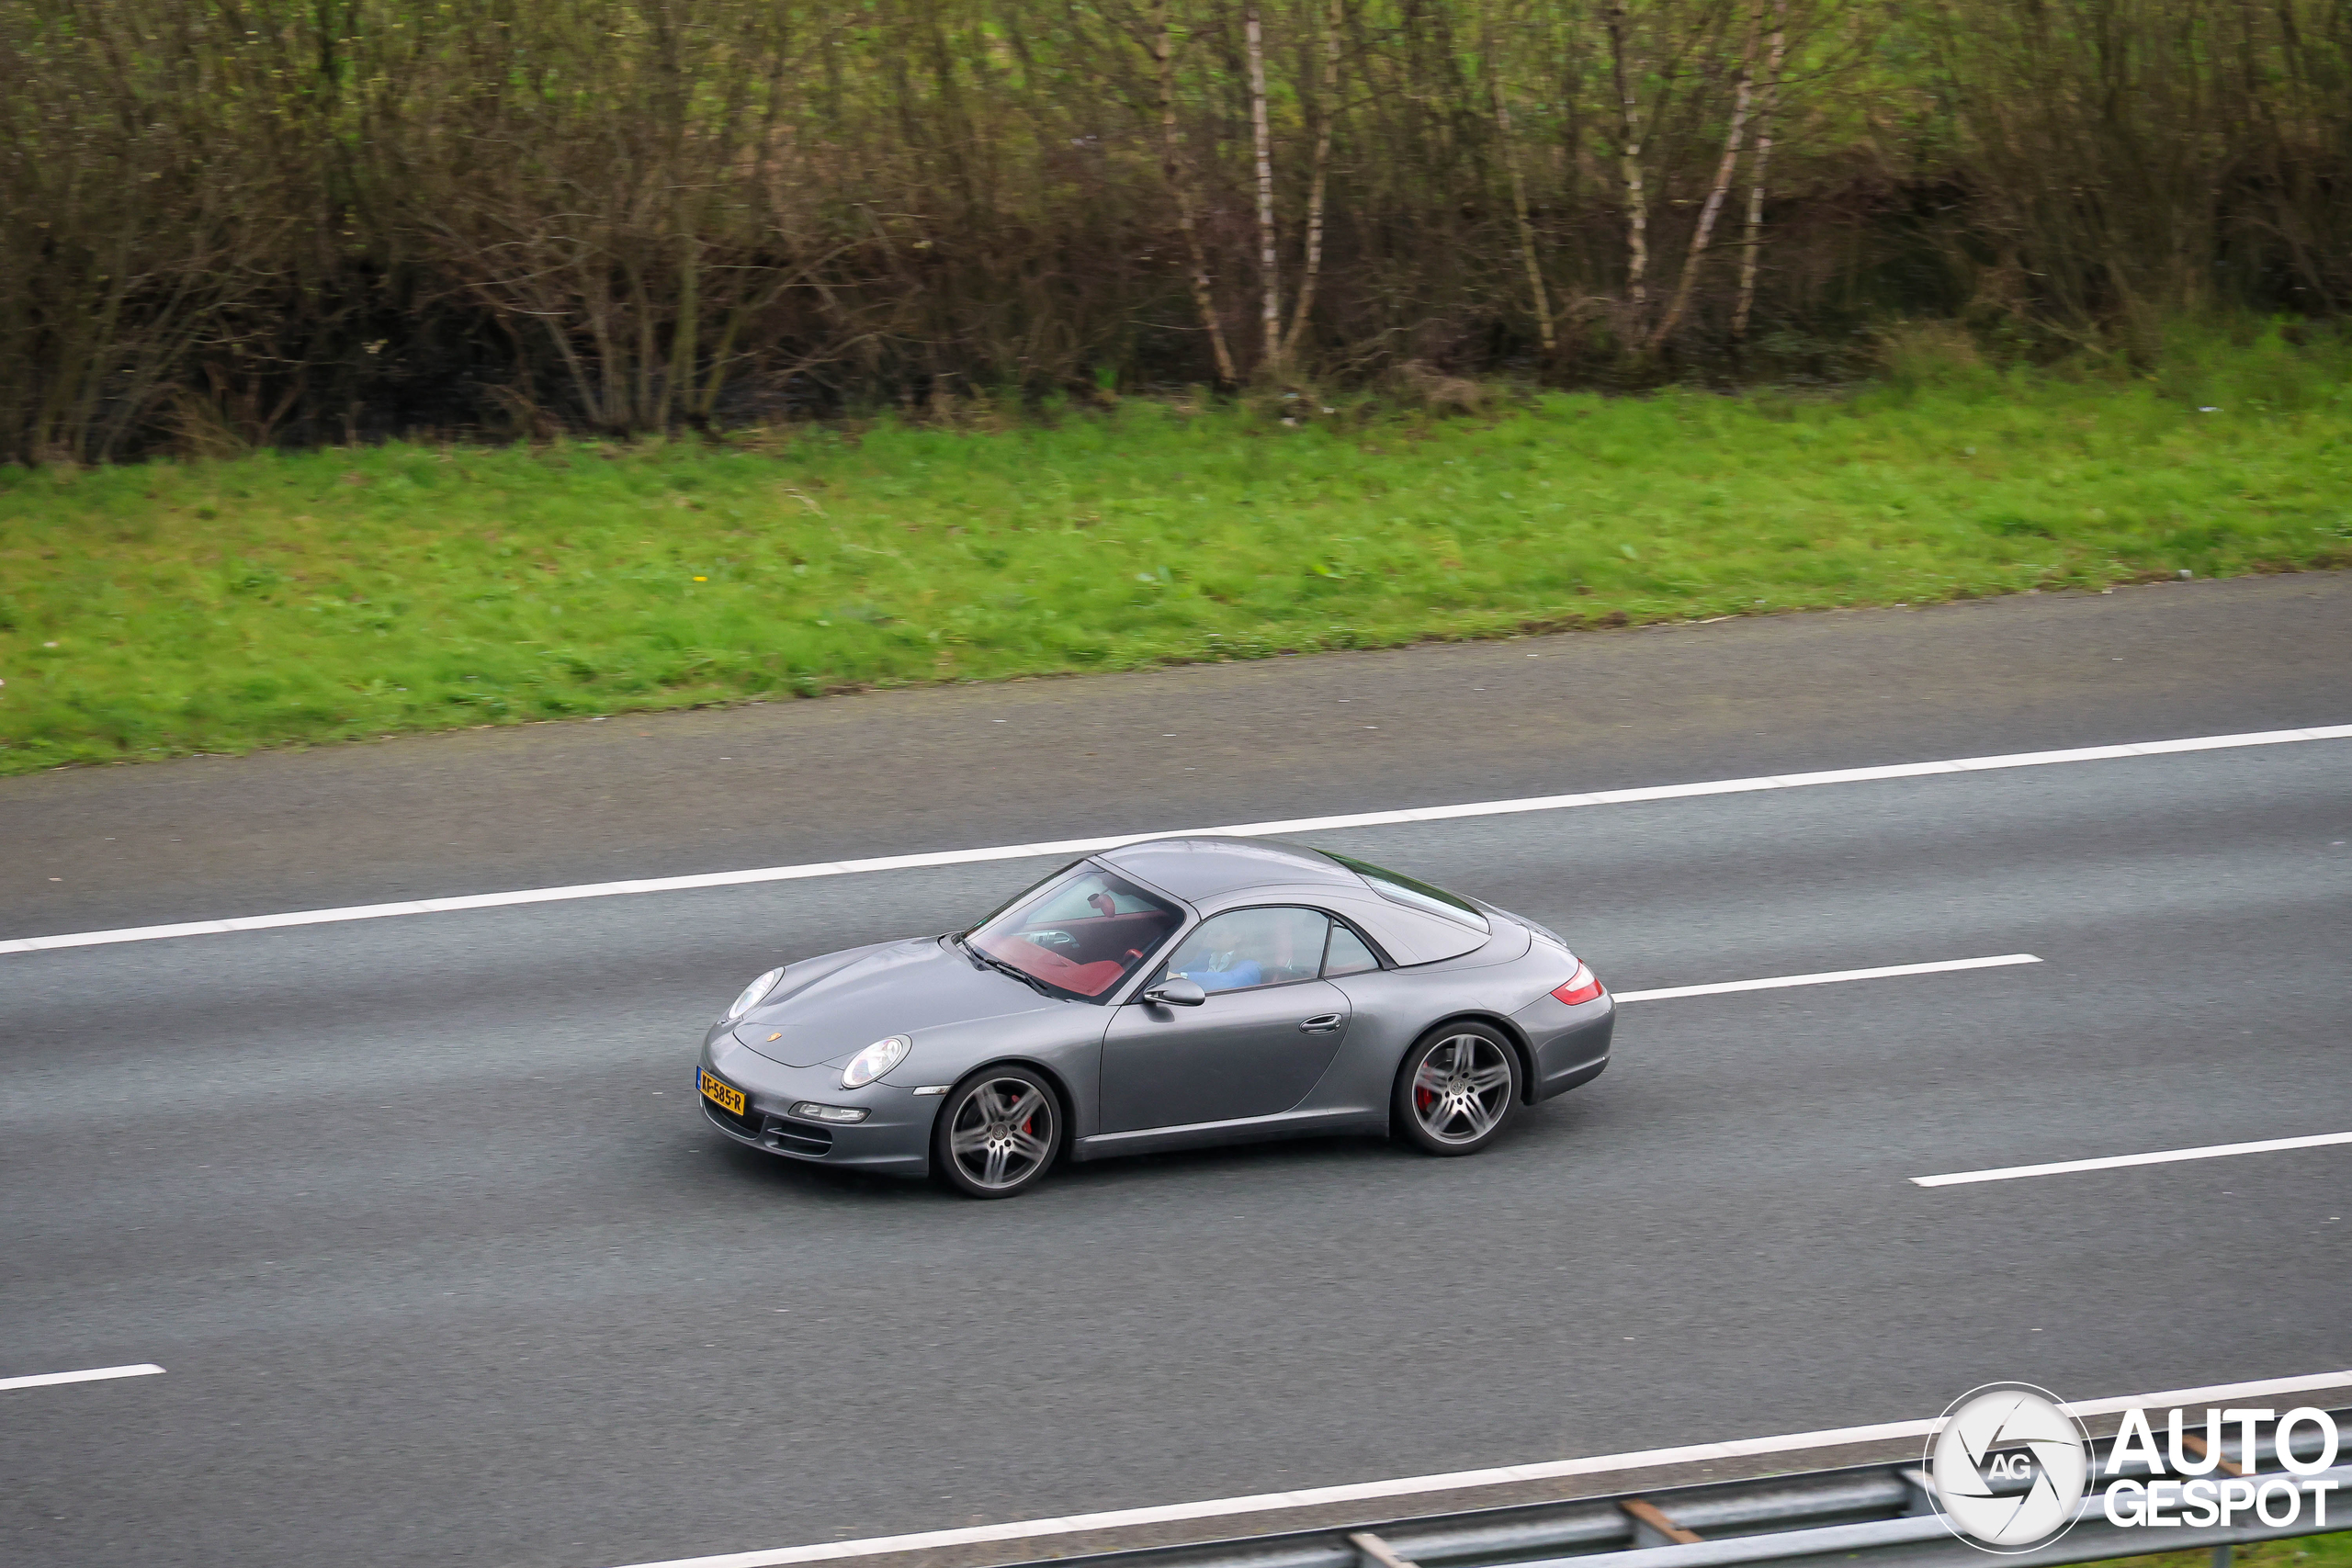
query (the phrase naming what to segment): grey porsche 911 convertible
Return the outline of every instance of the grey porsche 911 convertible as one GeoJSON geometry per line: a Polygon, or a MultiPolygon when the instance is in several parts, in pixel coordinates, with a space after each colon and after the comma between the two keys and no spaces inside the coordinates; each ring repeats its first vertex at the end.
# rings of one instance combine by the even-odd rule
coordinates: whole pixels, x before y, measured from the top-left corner
{"type": "Polygon", "coordinates": [[[733,1139],[790,1158],[912,1177],[933,1172],[973,1197],[1011,1197],[1034,1186],[1056,1162],[1308,1134],[1387,1133],[1436,1155],[1470,1155],[1494,1141],[1517,1108],[1588,1082],[1607,1066],[1615,1003],[1560,937],[1532,920],[1342,855],[1270,840],[1185,836],[1131,843],[1067,865],[967,931],[845,950],[774,968],[749,984],[705,1038],[696,1082],[707,1117],[733,1139]]]}

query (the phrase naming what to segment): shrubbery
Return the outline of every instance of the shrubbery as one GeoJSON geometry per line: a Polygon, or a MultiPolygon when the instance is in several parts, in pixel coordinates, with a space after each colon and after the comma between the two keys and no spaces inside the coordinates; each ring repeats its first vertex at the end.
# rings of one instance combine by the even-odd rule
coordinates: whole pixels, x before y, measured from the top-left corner
{"type": "Polygon", "coordinates": [[[2332,0],[2226,6],[2195,0],[0,0],[0,460],[104,459],[169,446],[200,454],[414,434],[651,431],[889,404],[967,418],[977,402],[1209,383],[1390,385],[1433,400],[1500,368],[1555,385],[1651,385],[1682,375],[1842,380],[1868,361],[1870,330],[1889,314],[1949,320],[2002,360],[2104,347],[2154,363],[2166,321],[2219,306],[2325,317],[2352,299],[2352,12],[2332,0]]]}

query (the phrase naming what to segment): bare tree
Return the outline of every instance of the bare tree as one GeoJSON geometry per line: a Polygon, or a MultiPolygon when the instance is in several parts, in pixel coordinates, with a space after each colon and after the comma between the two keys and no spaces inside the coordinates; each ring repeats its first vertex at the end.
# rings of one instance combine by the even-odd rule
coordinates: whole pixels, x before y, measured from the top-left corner
{"type": "Polygon", "coordinates": [[[1693,234],[1681,276],[1668,307],[1648,341],[1647,349],[1653,353],[1668,339],[1685,314],[1707,246],[1733,178],[1752,97],[1754,54],[1762,22],[1762,2],[1758,0],[1751,11],[1741,54],[1734,107],[1725,137],[1724,148],[1693,234]]]}
{"type": "Polygon", "coordinates": [[[1757,138],[1752,157],[1751,185],[1744,233],[1738,290],[1732,327],[1734,339],[1746,339],[1751,317],[1758,266],[1767,175],[1772,145],[1772,118],[1777,106],[1787,34],[1787,0],[1773,0],[1775,23],[1770,40],[1766,76],[1758,114],[1757,138]]]}
{"type": "Polygon", "coordinates": [[[1261,313],[1263,368],[1270,374],[1281,375],[1283,366],[1277,243],[1274,210],[1272,160],[1261,19],[1258,0],[1249,0],[1245,12],[1249,85],[1256,175],[1258,231],[1262,304],[1261,313]]]}
{"type": "Polygon", "coordinates": [[[1620,362],[1639,363],[1722,315],[1737,343],[1770,320],[1835,334],[1866,304],[1928,312],[1959,300],[2030,342],[2157,348],[2174,314],[2219,307],[2326,317],[2352,308],[2352,0],[436,0],[427,14],[405,0],[0,0],[0,461],[106,460],[179,441],[209,450],[484,425],[631,433],[865,406],[984,383],[1041,392],[1113,374],[1147,382],[1283,375],[1307,358],[1349,375],[1419,358],[1475,371],[1510,342],[1577,349],[1561,321],[1607,293],[1620,362]],[[1283,251],[1277,219],[1292,197],[1301,248],[1283,251]],[[1928,250],[1947,272],[1881,264],[1928,250]]]}
{"type": "Polygon", "coordinates": [[[1637,338],[1646,305],[1647,241],[1647,207],[1642,173],[1642,120],[1637,64],[1630,60],[1630,25],[1625,0],[1612,0],[1607,17],[1613,85],[1619,109],[1619,158],[1626,208],[1627,242],[1626,298],[1630,320],[1628,335],[1637,338]]]}
{"type": "Polygon", "coordinates": [[[1542,272],[1521,156],[1513,136],[1509,103],[1500,71],[1490,56],[1488,69],[1498,135],[1510,182],[1516,227],[1543,352],[1548,359],[1555,351],[1555,332],[1542,272]]]}
{"type": "Polygon", "coordinates": [[[1176,205],[1180,227],[1186,247],[1190,279],[1195,305],[1211,346],[1220,383],[1235,386],[1239,379],[1218,313],[1183,155],[1177,110],[1174,41],[1169,0],[1152,0],[1148,42],[1157,69],[1163,175],[1176,205]]]}
{"type": "Polygon", "coordinates": [[[1294,302],[1292,321],[1283,349],[1284,360],[1295,360],[1307,322],[1322,264],[1325,207],[1334,124],[1339,107],[1340,52],[1340,36],[1343,21],[1343,0],[1328,0],[1323,11],[1321,77],[1317,105],[1317,137],[1314,149],[1306,219],[1306,246],[1299,291],[1294,302]]]}

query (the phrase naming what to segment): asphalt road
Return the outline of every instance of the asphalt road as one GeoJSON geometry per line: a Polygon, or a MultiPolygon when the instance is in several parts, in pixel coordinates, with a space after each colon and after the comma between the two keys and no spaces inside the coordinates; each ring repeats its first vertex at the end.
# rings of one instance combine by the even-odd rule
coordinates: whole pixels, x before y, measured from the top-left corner
{"type": "Polygon", "coordinates": [[[1207,823],[1244,821],[2301,725],[2352,708],[2352,572],[2152,585],[2084,596],[2030,594],[1921,609],[1854,611],[954,688],[479,731],[250,757],[57,772],[0,782],[0,938],[639,876],[655,876],[1207,823]]]}
{"type": "MultiPolygon", "coordinates": [[[[697,1029],[748,974],[786,956],[956,923],[1043,867],[1003,863],[0,957],[0,1376],[153,1360],[166,1376],[0,1393],[0,1556],[30,1563],[609,1563],[1919,1416],[1989,1378],[2027,1378],[2080,1398],[2352,1365],[2352,1149],[2338,1147],[1928,1190],[1912,1175],[2352,1129],[2352,741],[2322,742],[1315,835],[1554,923],[1618,990],[2028,951],[2040,965],[1629,1005],[1612,1068],[1472,1161],[1436,1162],[1363,1139],[1102,1163],[1003,1205],[808,1170],[729,1145],[700,1122],[687,1077],[697,1029]]],[[[1255,697],[1383,705],[1374,719],[1306,715],[1267,768],[1170,781],[1213,746],[1152,750],[1148,783],[1092,774],[1070,832],[1822,767],[2352,719],[2352,593],[2324,578],[1969,607],[1948,616],[1834,617],[1120,679],[1206,722],[1255,697]],[[1520,679],[1535,730],[1453,688],[1520,679]],[[1395,750],[1316,748],[1342,723],[1396,726],[1395,750]],[[1572,671],[1540,688],[1510,663],[1532,651],[1572,671]]],[[[514,757],[457,742],[420,773],[399,748],[20,780],[0,795],[12,880],[3,935],[531,882],[814,858],[808,847],[920,849],[1034,837],[1057,748],[966,749],[952,782],[910,783],[906,757],[818,744],[849,705],[687,717],[672,736],[767,742],[823,785],[835,814],[752,845],[749,811],[684,743],[671,748],[675,814],[614,849],[518,819],[503,857],[436,886],[461,809],[416,782],[438,769],[503,777],[514,757]],[[93,886],[28,882],[22,857],[126,833],[203,838],[205,801],[234,832],[159,865],[142,905],[137,866],[92,863],[93,886]],[[310,861],[260,843],[273,790],[310,861]],[[419,802],[411,869],[383,804],[419,802]],[[363,857],[333,862],[335,799],[363,857]]],[[[932,694],[873,720],[940,730],[1010,718],[1001,692],[932,694]]],[[[1087,684],[1038,684],[1082,716],[1070,741],[1117,739],[1087,684]]],[[[650,763],[611,788],[661,800],[650,763]]]]}

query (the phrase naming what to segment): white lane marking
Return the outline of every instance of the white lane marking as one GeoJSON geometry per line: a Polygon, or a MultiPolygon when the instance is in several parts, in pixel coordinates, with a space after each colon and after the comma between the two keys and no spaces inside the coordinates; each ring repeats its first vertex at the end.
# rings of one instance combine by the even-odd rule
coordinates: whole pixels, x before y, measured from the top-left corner
{"type": "Polygon", "coordinates": [[[2251,1154],[2352,1144],[2352,1131],[2331,1134],[2266,1140],[1911,1178],[1913,1184],[1930,1188],[2068,1173],[2178,1162],[2251,1154]]]}
{"type": "Polygon", "coordinates": [[[2027,953],[2005,955],[1783,976],[1613,994],[1620,1004],[1919,975],[1923,975],[2041,963],[2040,957],[2027,953]]]}
{"type": "Polygon", "coordinates": [[[0,941],[0,953],[26,953],[591,898],[687,890],[1091,852],[1179,833],[1250,837],[1351,828],[1389,826],[1942,774],[2352,738],[2352,724],[1740,779],[1180,829],[1172,829],[1080,839],[452,897],[0,941]]]}
{"type": "MultiPolygon", "coordinates": [[[[1324,1506],[1645,1468],[1656,1465],[1762,1455],[1926,1436],[1940,1417],[1603,1456],[1001,1524],[673,1560],[632,1568],[777,1568],[782,1565],[1324,1506]]],[[[2061,1406],[2078,1416],[2112,1414],[2135,1406],[2170,1407],[2352,1386],[2352,1369],[2319,1374],[2163,1392],[2076,1403],[2061,1406]]]]}
{"type": "Polygon", "coordinates": [[[153,1364],[136,1364],[54,1373],[0,1378],[0,1390],[6,1390],[108,1380],[164,1373],[165,1368],[153,1364]]]}

